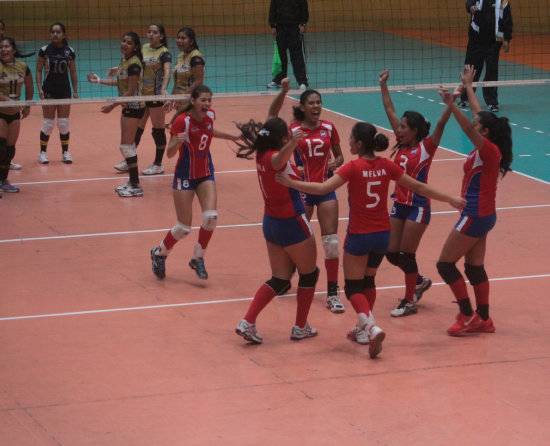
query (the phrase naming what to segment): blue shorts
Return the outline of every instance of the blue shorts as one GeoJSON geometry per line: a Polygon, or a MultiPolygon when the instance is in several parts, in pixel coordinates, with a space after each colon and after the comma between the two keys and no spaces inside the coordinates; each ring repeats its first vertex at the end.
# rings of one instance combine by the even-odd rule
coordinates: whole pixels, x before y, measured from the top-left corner
{"type": "Polygon", "coordinates": [[[172,186],[174,190],[196,190],[199,184],[205,181],[211,181],[215,182],[214,174],[205,177],[194,179],[188,179],[178,175],[177,170],[174,177],[172,186]]]}
{"type": "Polygon", "coordinates": [[[366,234],[347,234],[344,247],[344,251],[352,255],[359,256],[363,256],[372,253],[384,254],[388,251],[390,236],[390,231],[382,231],[366,234]]]}
{"type": "Polygon", "coordinates": [[[390,217],[403,220],[410,220],[414,222],[421,223],[427,225],[430,223],[431,217],[431,206],[421,207],[405,205],[400,203],[394,202],[393,206],[391,210],[390,217]]]}
{"type": "Polygon", "coordinates": [[[460,233],[471,237],[480,238],[484,236],[495,226],[496,222],[496,212],[491,215],[484,217],[472,217],[461,215],[455,227],[460,233]]]}
{"type": "Polygon", "coordinates": [[[335,190],[325,195],[317,195],[301,193],[303,198],[306,206],[315,206],[328,201],[337,200],[337,196],[335,190]]]}
{"type": "Polygon", "coordinates": [[[313,235],[313,231],[304,213],[295,217],[282,219],[280,218],[275,218],[264,214],[263,223],[263,231],[264,237],[267,241],[275,244],[284,247],[299,243],[307,239],[313,235]]]}

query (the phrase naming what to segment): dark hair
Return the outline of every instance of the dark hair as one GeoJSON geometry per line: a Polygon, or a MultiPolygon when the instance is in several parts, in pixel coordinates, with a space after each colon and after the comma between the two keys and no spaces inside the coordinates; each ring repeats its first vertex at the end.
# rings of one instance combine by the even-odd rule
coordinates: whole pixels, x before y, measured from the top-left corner
{"type": "Polygon", "coordinates": [[[389,145],[389,140],[383,133],[377,133],[376,129],[372,124],[364,122],[357,122],[352,129],[352,136],[357,141],[361,141],[363,145],[363,154],[374,155],[374,152],[381,152],[386,150],[389,145]]]}
{"type": "MultiPolygon", "coordinates": [[[[54,26],[59,26],[65,36],[66,36],[66,29],[65,25],[59,22],[54,22],[50,27],[50,33],[51,33],[54,26]]],[[[68,45],[68,41],[66,37],[63,38],[63,43],[64,45],[68,45]]]]}
{"type": "Polygon", "coordinates": [[[512,144],[512,133],[508,118],[504,117],[497,117],[494,113],[486,111],[482,111],[477,114],[481,127],[489,130],[488,139],[498,147],[502,157],[500,163],[500,171],[503,177],[504,177],[507,172],[512,170],[510,167],[513,159],[512,144]]]}
{"type": "Polygon", "coordinates": [[[188,27],[182,27],[177,33],[176,35],[182,33],[188,37],[189,38],[193,40],[193,45],[191,49],[193,50],[194,49],[198,50],[199,48],[198,44],[197,44],[195,31],[192,28],[188,27]]]}
{"type": "Polygon", "coordinates": [[[23,58],[29,57],[35,54],[35,52],[30,53],[26,54],[21,53],[19,49],[18,49],[14,39],[10,37],[3,37],[0,41],[7,40],[10,44],[14,50],[14,57],[23,58]]]}
{"type": "Polygon", "coordinates": [[[260,154],[270,150],[280,150],[284,144],[284,139],[288,134],[288,127],[285,121],[277,117],[268,119],[265,123],[258,122],[251,120],[247,123],[237,123],[236,126],[241,131],[243,143],[236,143],[239,147],[237,153],[237,157],[241,158],[250,159],[250,155],[256,152],[260,154]]]}
{"type": "MultiPolygon", "coordinates": [[[[300,96],[300,103],[301,105],[305,105],[307,100],[310,96],[314,94],[318,95],[321,100],[322,100],[321,94],[317,91],[312,89],[306,89],[300,96]]],[[[299,122],[302,122],[305,118],[305,114],[301,108],[296,106],[293,106],[293,115],[295,120],[299,122]]]]}
{"type": "Polygon", "coordinates": [[[161,24],[154,23],[149,26],[156,26],[158,29],[159,33],[163,36],[161,39],[161,45],[167,47],[168,43],[167,42],[166,34],[164,26],[161,24]]]}
{"type": "MultiPolygon", "coordinates": [[[[204,85],[198,85],[191,91],[190,98],[196,99],[203,93],[207,93],[212,94],[212,91],[208,86],[204,85]]],[[[193,105],[190,100],[189,100],[186,106],[177,111],[174,115],[171,121],[172,122],[174,121],[176,117],[183,113],[190,111],[193,107],[193,105]]]]}
{"type": "MultiPolygon", "coordinates": [[[[417,130],[416,137],[417,143],[421,141],[426,138],[429,134],[431,123],[424,118],[424,116],[417,112],[408,110],[403,113],[402,118],[405,118],[406,123],[408,127],[412,129],[417,130]]],[[[402,147],[402,143],[398,141],[395,145],[393,149],[394,149],[390,157],[394,156],[398,149],[402,147]]]]}
{"type": "Polygon", "coordinates": [[[135,46],[134,54],[138,57],[140,61],[143,61],[142,47],[140,38],[137,33],[133,32],[134,31],[130,31],[125,33],[124,33],[122,37],[124,38],[126,36],[130,37],[133,42],[135,46]]]}

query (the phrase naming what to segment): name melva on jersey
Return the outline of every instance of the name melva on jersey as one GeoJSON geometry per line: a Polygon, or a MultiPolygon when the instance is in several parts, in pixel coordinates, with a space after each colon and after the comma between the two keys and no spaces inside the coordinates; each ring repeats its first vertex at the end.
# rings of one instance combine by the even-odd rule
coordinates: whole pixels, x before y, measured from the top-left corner
{"type": "Polygon", "coordinates": [[[379,169],[377,170],[367,170],[362,172],[362,176],[368,178],[373,178],[383,176],[387,176],[385,169],[379,169]]]}

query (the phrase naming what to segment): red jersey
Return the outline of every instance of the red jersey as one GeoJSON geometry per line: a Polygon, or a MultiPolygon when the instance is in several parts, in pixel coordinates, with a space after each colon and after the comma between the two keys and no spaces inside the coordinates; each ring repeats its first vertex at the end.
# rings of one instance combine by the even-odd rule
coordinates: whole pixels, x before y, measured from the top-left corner
{"type": "Polygon", "coordinates": [[[377,157],[372,160],[361,158],[351,161],[342,166],[336,173],[348,182],[348,192],[349,216],[348,233],[355,234],[364,234],[390,230],[390,220],[387,201],[390,180],[398,180],[404,173],[402,169],[392,161],[386,158],[377,157]]]}
{"type": "MultiPolygon", "coordinates": [[[[402,148],[397,151],[395,158],[395,163],[399,165],[408,175],[420,182],[427,183],[428,178],[428,174],[433,158],[438,146],[433,144],[432,136],[430,136],[411,148],[402,148]]],[[[430,200],[423,196],[417,194],[411,190],[397,183],[392,198],[398,203],[410,206],[421,207],[425,207],[430,206],[430,200]]]]}
{"type": "Polygon", "coordinates": [[[296,164],[302,166],[304,170],[304,180],[308,182],[323,182],[333,174],[328,168],[328,164],[331,157],[331,150],[332,146],[340,144],[340,139],[337,131],[333,124],[327,121],[320,120],[320,125],[313,129],[302,127],[301,123],[294,123],[290,125],[290,131],[293,133],[299,130],[303,131],[303,137],[299,142],[295,152],[296,164]]]}
{"type": "MultiPolygon", "coordinates": [[[[275,174],[278,172],[272,167],[271,158],[279,152],[277,151],[268,151],[256,156],[256,164],[259,184],[261,189],[265,204],[264,209],[265,214],[275,218],[290,218],[305,213],[305,206],[302,197],[299,191],[282,185],[275,180],[275,174]]],[[[299,173],[295,166],[289,162],[279,171],[283,171],[293,178],[300,179],[299,173]]]]}
{"type": "Polygon", "coordinates": [[[175,169],[181,173],[182,178],[191,179],[203,178],[214,174],[214,169],[210,152],[210,146],[213,134],[213,126],[215,118],[215,114],[213,110],[209,110],[206,117],[200,122],[195,121],[187,112],[181,114],[176,118],[172,124],[170,134],[177,135],[181,133],[185,133],[185,140],[179,149],[179,157],[175,169]]]}
{"type": "Polygon", "coordinates": [[[483,217],[491,215],[496,211],[496,194],[498,177],[500,169],[501,153],[497,146],[484,137],[484,144],[480,149],[476,148],[469,155],[464,165],[464,173],[461,196],[468,201],[462,212],[462,215],[473,217],[483,217]]]}

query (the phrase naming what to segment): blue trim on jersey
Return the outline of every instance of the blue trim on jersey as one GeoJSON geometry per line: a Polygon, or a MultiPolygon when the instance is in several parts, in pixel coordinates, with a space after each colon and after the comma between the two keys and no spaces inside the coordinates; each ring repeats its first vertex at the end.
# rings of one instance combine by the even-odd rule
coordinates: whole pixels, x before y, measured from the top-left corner
{"type": "Polygon", "coordinates": [[[473,217],[477,217],[479,214],[479,199],[481,187],[482,171],[477,171],[471,178],[467,185],[464,198],[468,202],[462,212],[462,214],[473,217]]]}
{"type": "Polygon", "coordinates": [[[381,231],[377,232],[364,234],[347,234],[344,247],[344,251],[349,254],[356,256],[363,256],[372,253],[384,254],[388,252],[391,231],[381,231]]]}
{"type": "MultiPolygon", "coordinates": [[[[428,198],[427,198],[414,192],[413,191],[412,206],[419,207],[428,207],[430,202],[428,198]]],[[[421,168],[419,172],[416,176],[416,180],[420,182],[427,183],[427,179],[428,165],[426,165],[421,168]]]]}

